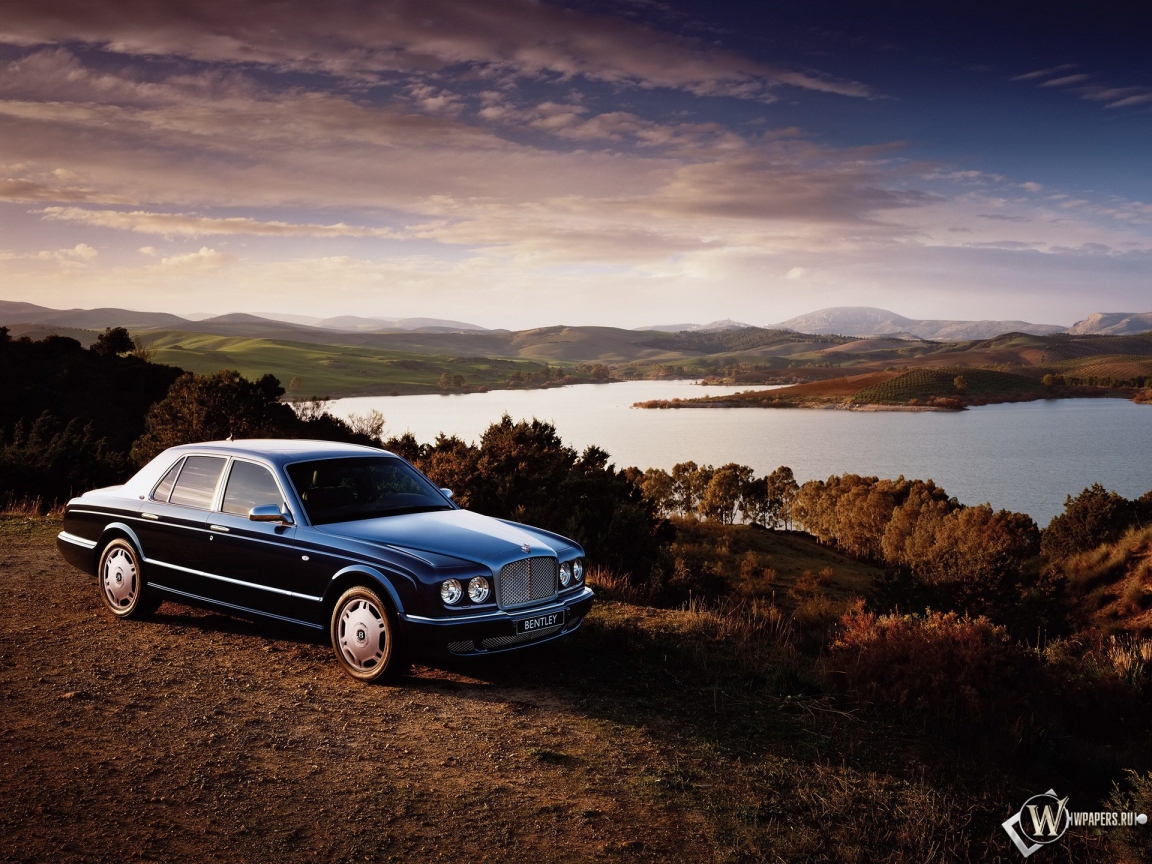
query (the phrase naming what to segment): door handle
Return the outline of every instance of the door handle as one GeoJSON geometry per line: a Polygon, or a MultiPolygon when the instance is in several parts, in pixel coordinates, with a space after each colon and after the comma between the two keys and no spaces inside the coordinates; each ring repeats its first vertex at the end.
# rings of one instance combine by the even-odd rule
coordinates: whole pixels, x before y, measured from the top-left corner
{"type": "Polygon", "coordinates": [[[210,525],[209,527],[211,531],[227,533],[229,532],[229,528],[224,526],[216,525],[210,525]]]}
{"type": "Polygon", "coordinates": [[[145,519],[154,520],[159,520],[159,515],[153,513],[147,512],[141,512],[140,516],[145,519]]]}

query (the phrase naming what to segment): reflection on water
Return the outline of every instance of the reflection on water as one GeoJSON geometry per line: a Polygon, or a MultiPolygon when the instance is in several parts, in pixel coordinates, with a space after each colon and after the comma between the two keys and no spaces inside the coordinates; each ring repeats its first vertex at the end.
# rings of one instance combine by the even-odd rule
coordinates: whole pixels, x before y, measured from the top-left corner
{"type": "Polygon", "coordinates": [[[332,410],[341,416],[379,409],[387,419],[386,435],[411,431],[419,441],[430,441],[441,431],[473,441],[506,411],[515,419],[535,417],[553,422],[566,443],[579,448],[596,443],[611,454],[616,465],[669,468],[678,461],[718,464],[732,461],[752,466],[759,474],[789,464],[800,481],[846,472],[933,479],[966,504],[989,502],[996,507],[1030,513],[1042,526],[1063,507],[1064,498],[1097,481],[1131,498],[1152,489],[1152,407],[1115,399],[1079,399],[987,406],[957,413],[922,413],[784,409],[641,410],[629,407],[636,401],[721,394],[733,388],[703,387],[684,381],[648,381],[524,391],[495,391],[481,394],[351,398],[334,401],[332,410]]]}

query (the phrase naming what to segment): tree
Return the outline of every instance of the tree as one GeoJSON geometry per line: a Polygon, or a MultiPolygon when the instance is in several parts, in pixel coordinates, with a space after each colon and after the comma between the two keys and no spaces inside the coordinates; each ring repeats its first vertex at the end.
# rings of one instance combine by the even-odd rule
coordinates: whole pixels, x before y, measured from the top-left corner
{"type": "Polygon", "coordinates": [[[650,502],[658,514],[665,517],[674,512],[676,508],[673,478],[664,469],[654,468],[648,468],[641,477],[640,485],[645,498],[650,502]]]}
{"type": "Polygon", "coordinates": [[[1096,483],[1076,496],[1067,496],[1064,511],[1052,519],[1042,536],[1041,551],[1051,561],[1059,561],[1078,553],[1092,550],[1103,544],[1115,541],[1132,525],[1138,521],[1140,506],[1096,483]]]}
{"type": "Polygon", "coordinates": [[[732,524],[740,507],[747,484],[751,481],[753,473],[751,468],[733,463],[728,463],[712,472],[700,498],[699,507],[700,513],[707,519],[718,521],[722,524],[732,524]]]}
{"type": "Polygon", "coordinates": [[[278,400],[285,393],[274,376],[266,375],[254,383],[233,370],[222,370],[214,375],[184,374],[173,384],[165,398],[150,408],[145,423],[145,432],[132,446],[131,457],[136,464],[143,465],[167,448],[187,443],[236,438],[275,437],[281,430],[292,427],[297,419],[292,409],[278,400]]]}
{"type": "Polygon", "coordinates": [[[7,429],[0,431],[0,506],[23,502],[38,501],[41,507],[48,508],[88,489],[123,482],[129,472],[128,460],[124,455],[110,448],[106,439],[96,437],[92,425],[75,418],[64,422],[45,410],[29,428],[21,421],[15,424],[10,434],[7,429]]]}
{"type": "Polygon", "coordinates": [[[964,375],[959,375],[954,378],[953,384],[955,389],[960,392],[965,392],[968,386],[967,381],[964,375]]]}
{"type": "Polygon", "coordinates": [[[115,356],[133,352],[137,347],[128,330],[123,327],[108,327],[97,339],[89,350],[99,356],[115,356]]]}
{"type": "MultiPolygon", "coordinates": [[[[376,419],[371,415],[356,429],[327,411],[327,401],[317,398],[291,406],[280,401],[284,391],[278,380],[270,374],[251,382],[234,370],[223,370],[212,375],[184,374],[175,381],[165,397],[150,408],[145,419],[145,431],[131,447],[132,462],[142,465],[169,447],[203,441],[258,437],[313,438],[374,446],[380,444],[372,433],[376,419]]],[[[383,417],[377,415],[382,432],[383,417]]]]}
{"type": "Polygon", "coordinates": [[[572,537],[583,544],[591,562],[605,564],[621,572],[646,577],[661,555],[661,546],[669,534],[631,473],[615,469],[604,450],[591,446],[580,454],[564,444],[551,424],[536,420],[515,422],[506,414],[483,433],[478,447],[455,437],[440,436],[432,445],[419,445],[410,434],[386,441],[384,447],[409,459],[439,485],[453,490],[457,503],[487,515],[523,522],[572,537]]]}
{"type": "Polygon", "coordinates": [[[770,521],[764,522],[768,527],[776,529],[782,523],[786,529],[791,529],[792,519],[792,506],[799,488],[792,471],[788,466],[780,466],[766,478],[766,496],[769,509],[770,521]]]}

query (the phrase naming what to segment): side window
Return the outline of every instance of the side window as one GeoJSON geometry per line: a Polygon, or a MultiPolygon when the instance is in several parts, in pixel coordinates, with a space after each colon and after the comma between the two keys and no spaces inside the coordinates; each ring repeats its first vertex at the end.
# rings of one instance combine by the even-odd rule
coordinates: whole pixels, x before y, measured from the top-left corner
{"type": "Polygon", "coordinates": [[[208,509],[211,505],[215,490],[226,460],[220,457],[188,456],[169,497],[170,503],[204,509],[208,509]]]}
{"type": "Polygon", "coordinates": [[[182,459],[176,462],[159,483],[154,490],[152,496],[153,500],[161,502],[167,502],[172,489],[184,460],[182,459]]]}
{"type": "Polygon", "coordinates": [[[279,508],[283,506],[283,497],[270,471],[263,467],[252,463],[241,461],[234,461],[230,472],[222,505],[222,512],[246,516],[253,507],[264,505],[273,505],[279,508]]]}

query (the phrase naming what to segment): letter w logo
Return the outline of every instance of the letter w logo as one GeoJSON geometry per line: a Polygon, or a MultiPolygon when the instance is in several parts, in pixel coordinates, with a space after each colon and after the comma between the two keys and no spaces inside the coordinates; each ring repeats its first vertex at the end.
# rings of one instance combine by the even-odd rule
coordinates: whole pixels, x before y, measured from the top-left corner
{"type": "Polygon", "coordinates": [[[1069,797],[1065,797],[1057,802],[1055,813],[1050,805],[1046,805],[1040,808],[1033,804],[1028,805],[1027,808],[1031,816],[1033,828],[1032,836],[1037,837],[1047,836],[1055,838],[1062,834],[1063,814],[1069,797]]]}

